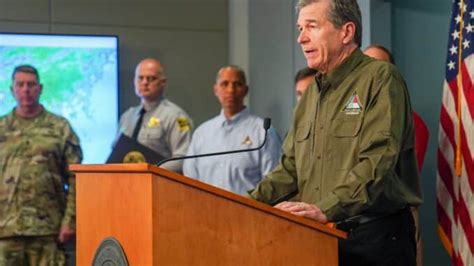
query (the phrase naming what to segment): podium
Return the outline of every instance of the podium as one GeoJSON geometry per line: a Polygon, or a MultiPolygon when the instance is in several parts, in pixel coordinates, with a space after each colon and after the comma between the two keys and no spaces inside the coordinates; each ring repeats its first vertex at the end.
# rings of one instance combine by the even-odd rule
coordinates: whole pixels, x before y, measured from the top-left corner
{"type": "Polygon", "coordinates": [[[183,176],[149,164],[107,164],[103,165],[71,165],[70,169],[76,174],[77,242],[77,265],[91,265],[98,247],[105,238],[112,237],[118,240],[130,265],[322,265],[338,265],[338,238],[346,238],[345,233],[305,218],[295,216],[264,204],[183,176]]]}

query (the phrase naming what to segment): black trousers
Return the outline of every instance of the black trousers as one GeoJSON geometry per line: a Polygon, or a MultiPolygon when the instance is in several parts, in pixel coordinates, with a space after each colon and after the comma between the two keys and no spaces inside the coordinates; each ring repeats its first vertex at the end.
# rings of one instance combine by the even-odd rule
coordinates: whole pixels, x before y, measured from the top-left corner
{"type": "Polygon", "coordinates": [[[347,240],[339,240],[339,265],[344,266],[348,265],[353,266],[394,266],[398,265],[403,266],[416,266],[416,252],[415,229],[413,218],[408,208],[407,209],[397,213],[362,224],[357,225],[349,229],[347,240]]]}

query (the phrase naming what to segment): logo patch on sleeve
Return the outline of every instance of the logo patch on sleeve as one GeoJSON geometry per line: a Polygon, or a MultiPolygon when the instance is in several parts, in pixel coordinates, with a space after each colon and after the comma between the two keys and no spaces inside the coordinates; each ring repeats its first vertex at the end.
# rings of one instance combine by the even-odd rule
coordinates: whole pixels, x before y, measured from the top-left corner
{"type": "Polygon", "coordinates": [[[347,102],[343,110],[347,115],[357,115],[362,111],[362,107],[359,100],[357,93],[355,93],[355,94],[351,96],[349,100],[347,102]]]}
{"type": "Polygon", "coordinates": [[[182,132],[186,132],[190,130],[191,128],[191,126],[188,118],[183,116],[176,118],[177,124],[178,122],[179,130],[182,132]]]}

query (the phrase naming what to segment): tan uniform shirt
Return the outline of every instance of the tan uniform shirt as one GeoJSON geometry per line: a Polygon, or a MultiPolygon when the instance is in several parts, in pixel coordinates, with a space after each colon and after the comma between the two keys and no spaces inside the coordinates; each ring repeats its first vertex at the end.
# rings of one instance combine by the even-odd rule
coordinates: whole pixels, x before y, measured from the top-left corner
{"type": "Polygon", "coordinates": [[[421,204],[421,193],[414,149],[414,134],[409,97],[404,80],[394,66],[388,63],[371,59],[363,55],[360,50],[356,50],[339,66],[329,74],[318,76],[315,84],[307,90],[294,113],[294,120],[283,146],[284,151],[281,162],[250,194],[254,199],[271,204],[281,201],[297,193],[301,201],[313,204],[321,208],[330,221],[337,221],[360,214],[381,215],[392,213],[409,205],[414,206],[421,204]]]}
{"type": "MultiPolygon", "coordinates": [[[[192,130],[193,124],[191,119],[185,111],[175,104],[163,97],[162,97],[148,110],[145,112],[137,140],[141,144],[151,149],[166,158],[184,156],[186,155],[188,147],[191,141],[192,130]]],[[[142,105],[129,108],[120,118],[119,132],[131,138],[139,117],[139,113],[142,105]]],[[[162,167],[175,172],[182,172],[182,160],[168,162],[162,165],[162,167]]]]}

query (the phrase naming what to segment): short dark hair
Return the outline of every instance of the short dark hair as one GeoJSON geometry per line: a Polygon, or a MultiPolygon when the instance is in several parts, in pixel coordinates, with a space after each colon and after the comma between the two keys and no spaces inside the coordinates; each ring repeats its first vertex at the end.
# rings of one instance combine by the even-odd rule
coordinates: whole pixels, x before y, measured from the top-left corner
{"type": "Polygon", "coordinates": [[[395,61],[393,56],[389,49],[381,45],[375,44],[371,44],[373,45],[369,45],[364,51],[368,50],[370,48],[375,48],[380,50],[387,54],[389,58],[389,62],[395,65],[395,61]]]}
{"type": "MultiPolygon", "coordinates": [[[[360,47],[362,43],[362,31],[361,12],[358,4],[356,0],[331,0],[329,13],[327,15],[328,20],[337,28],[339,28],[344,24],[348,22],[354,22],[355,26],[354,42],[360,47]]],[[[321,0],[299,0],[296,6],[297,13],[304,7],[313,3],[319,2],[321,0]]]]}
{"type": "Polygon", "coordinates": [[[299,81],[308,77],[312,76],[314,77],[317,73],[318,71],[314,69],[307,67],[300,69],[296,74],[294,80],[294,84],[295,84],[299,81]]]}
{"type": "Polygon", "coordinates": [[[12,75],[12,82],[14,79],[16,74],[20,72],[22,73],[26,73],[33,74],[35,75],[38,82],[39,84],[40,80],[39,73],[37,69],[34,66],[26,64],[22,64],[24,65],[19,65],[14,68],[12,75]]]}

